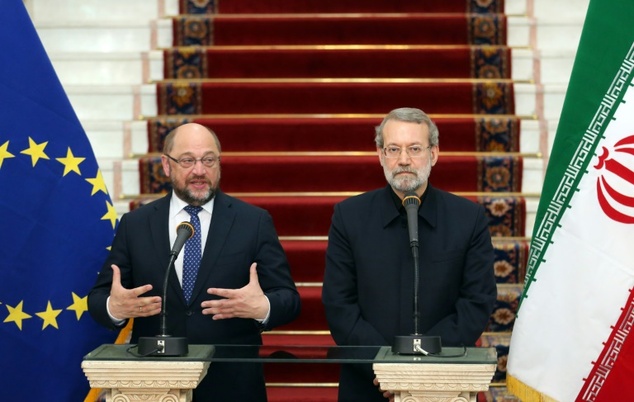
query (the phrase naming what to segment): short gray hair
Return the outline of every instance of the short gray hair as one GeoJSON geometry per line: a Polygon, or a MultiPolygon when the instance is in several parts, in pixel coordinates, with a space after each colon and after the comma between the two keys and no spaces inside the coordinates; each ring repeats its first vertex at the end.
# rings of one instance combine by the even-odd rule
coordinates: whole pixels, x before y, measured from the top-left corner
{"type": "Polygon", "coordinates": [[[383,148],[384,146],[383,130],[388,121],[391,120],[421,124],[425,123],[429,130],[429,145],[436,146],[439,144],[439,132],[436,125],[426,113],[419,109],[404,107],[402,108],[398,108],[391,111],[387,114],[379,126],[375,127],[375,143],[378,148],[383,148]]]}

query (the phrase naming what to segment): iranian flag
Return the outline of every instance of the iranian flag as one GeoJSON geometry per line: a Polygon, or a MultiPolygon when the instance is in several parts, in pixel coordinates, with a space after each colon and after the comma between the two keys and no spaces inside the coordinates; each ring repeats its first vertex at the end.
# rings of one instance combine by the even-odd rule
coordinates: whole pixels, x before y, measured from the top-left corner
{"type": "Polygon", "coordinates": [[[507,372],[507,388],[523,401],[619,401],[634,400],[634,337],[631,333],[634,319],[634,91],[632,80],[634,73],[634,0],[590,0],[588,11],[547,170],[532,237],[525,288],[511,340],[507,372]]]}

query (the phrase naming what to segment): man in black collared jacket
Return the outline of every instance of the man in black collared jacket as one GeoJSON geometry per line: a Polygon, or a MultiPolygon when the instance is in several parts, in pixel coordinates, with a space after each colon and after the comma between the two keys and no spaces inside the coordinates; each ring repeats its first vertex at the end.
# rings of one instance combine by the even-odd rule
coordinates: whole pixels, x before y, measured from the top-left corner
{"type": "MultiPolygon", "coordinates": [[[[443,346],[474,346],[485,327],[496,301],[496,286],[493,269],[494,254],[485,211],[481,205],[433,187],[429,183],[430,173],[439,156],[438,129],[425,113],[417,109],[403,108],[390,111],[376,131],[377,154],[388,182],[386,187],[355,196],[336,205],[329,234],[322,298],[330,330],[338,345],[392,345],[394,337],[414,333],[413,314],[414,263],[410,248],[406,213],[401,203],[405,193],[413,190],[421,200],[418,216],[420,271],[419,293],[420,329],[425,335],[440,336],[443,346]]],[[[339,402],[384,401],[388,394],[383,395],[373,383],[374,376],[370,365],[342,365],[339,389],[339,402]]]]}

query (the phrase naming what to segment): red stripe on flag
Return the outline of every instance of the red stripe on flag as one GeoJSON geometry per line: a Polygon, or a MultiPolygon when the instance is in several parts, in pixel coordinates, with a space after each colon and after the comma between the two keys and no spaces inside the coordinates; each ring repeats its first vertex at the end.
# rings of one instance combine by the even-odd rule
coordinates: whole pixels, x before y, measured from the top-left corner
{"type": "Polygon", "coordinates": [[[579,401],[610,402],[623,400],[624,395],[634,395],[634,384],[632,380],[634,373],[634,339],[629,337],[634,321],[634,291],[630,288],[630,294],[626,304],[622,309],[622,313],[607,341],[604,343],[604,347],[597,361],[593,362],[593,367],[580,392],[575,400],[579,401]]]}

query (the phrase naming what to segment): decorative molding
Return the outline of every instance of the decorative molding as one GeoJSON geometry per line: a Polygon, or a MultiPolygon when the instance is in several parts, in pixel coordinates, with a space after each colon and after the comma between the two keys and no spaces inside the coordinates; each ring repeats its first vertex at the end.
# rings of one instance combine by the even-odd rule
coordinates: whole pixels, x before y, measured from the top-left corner
{"type": "Polygon", "coordinates": [[[373,368],[380,385],[380,389],[393,393],[395,397],[394,402],[475,402],[477,392],[487,391],[496,368],[496,364],[400,364],[382,363],[374,364],[373,368]]]}
{"type": "Polygon", "coordinates": [[[206,375],[210,363],[201,361],[115,361],[83,360],[82,367],[92,388],[102,388],[106,390],[106,402],[190,402],[192,398],[192,391],[206,375]]]}

